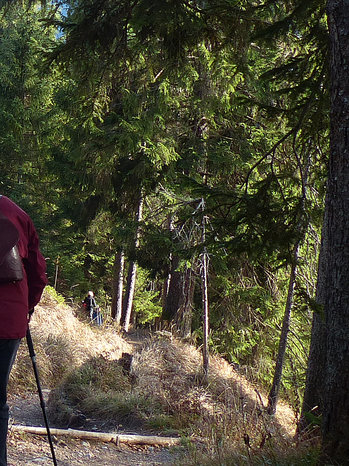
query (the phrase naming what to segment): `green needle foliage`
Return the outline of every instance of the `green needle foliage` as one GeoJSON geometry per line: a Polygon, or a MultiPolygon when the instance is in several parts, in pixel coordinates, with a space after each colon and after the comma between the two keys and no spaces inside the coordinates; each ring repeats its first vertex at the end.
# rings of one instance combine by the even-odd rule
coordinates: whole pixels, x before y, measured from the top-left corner
{"type": "Polygon", "coordinates": [[[295,313],[285,372],[284,390],[296,405],[304,378],[304,367],[309,337],[309,314],[313,300],[317,236],[320,232],[328,147],[328,96],[327,31],[323,2],[228,0],[185,1],[173,0],[79,0],[61,5],[56,1],[44,8],[11,6],[1,20],[0,75],[0,116],[4,123],[0,130],[2,193],[10,195],[33,213],[41,233],[51,281],[58,270],[58,287],[68,295],[79,297],[92,287],[109,306],[114,287],[113,270],[114,256],[122,250],[126,257],[126,270],[135,259],[140,267],[134,304],[139,324],[146,325],[161,317],[164,285],[170,274],[192,272],[192,332],[201,343],[200,257],[205,248],[209,258],[209,286],[212,348],[225,355],[229,361],[251,368],[252,377],[269,384],[287,292],[288,275],[294,247],[299,243],[301,251],[294,304],[295,313]],[[144,197],[144,215],[140,224],[135,218],[141,192],[144,197]],[[206,222],[205,240],[202,234],[202,217],[206,222]],[[136,231],[139,245],[135,247],[136,231]]]}

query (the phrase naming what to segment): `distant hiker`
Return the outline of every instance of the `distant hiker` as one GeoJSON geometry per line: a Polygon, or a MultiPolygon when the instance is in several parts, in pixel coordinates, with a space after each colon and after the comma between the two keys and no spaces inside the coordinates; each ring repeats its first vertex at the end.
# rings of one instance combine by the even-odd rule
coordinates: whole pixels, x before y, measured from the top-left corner
{"type": "Polygon", "coordinates": [[[7,450],[6,446],[9,412],[7,401],[7,385],[11,369],[21,340],[26,334],[30,317],[41,297],[44,288],[47,283],[45,260],[39,249],[39,241],[34,225],[28,214],[7,197],[0,195],[0,466],[7,466],[7,450]]]}
{"type": "Polygon", "coordinates": [[[83,304],[91,320],[93,319],[93,314],[94,310],[97,306],[93,291],[89,291],[83,302],[83,304]]]}
{"type": "Polygon", "coordinates": [[[93,291],[89,291],[87,296],[86,297],[83,302],[83,304],[86,308],[86,310],[88,313],[90,317],[90,321],[95,324],[100,325],[102,324],[102,317],[99,306],[96,303],[96,302],[93,291]]]}

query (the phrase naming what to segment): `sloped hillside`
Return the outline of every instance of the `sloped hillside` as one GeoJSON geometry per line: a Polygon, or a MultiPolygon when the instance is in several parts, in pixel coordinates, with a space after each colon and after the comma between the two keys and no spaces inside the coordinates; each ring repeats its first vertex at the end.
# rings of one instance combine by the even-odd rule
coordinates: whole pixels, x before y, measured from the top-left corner
{"type": "MultiPolygon", "coordinates": [[[[130,352],[131,346],[112,329],[108,328],[99,329],[91,326],[82,319],[78,319],[79,310],[58,302],[56,298],[46,289],[40,303],[36,308],[30,323],[31,332],[37,357],[37,361],[43,386],[47,388],[54,388],[61,380],[65,373],[80,365],[92,356],[102,355],[111,359],[118,359],[123,352],[130,352]]],[[[22,341],[16,363],[11,375],[10,386],[11,392],[19,393],[23,390],[35,389],[35,381],[32,373],[32,369],[27,347],[25,341],[22,341]]]]}
{"type": "Polygon", "coordinates": [[[192,418],[195,425],[195,432],[208,436],[212,425],[218,434],[223,435],[229,425],[229,438],[233,437],[235,432],[240,439],[246,433],[257,442],[260,435],[260,442],[264,435],[270,436],[278,431],[282,438],[290,440],[295,432],[295,419],[294,412],[286,403],[280,402],[275,418],[265,414],[266,394],[259,388],[248,382],[245,377],[236,372],[229,363],[218,357],[211,357],[208,380],[204,380],[201,374],[201,353],[194,347],[174,339],[172,341],[154,338],[147,343],[142,352],[135,355],[132,365],[132,371],[136,378],[135,389],[144,395],[149,396],[180,416],[192,418]]]}
{"type": "MultiPolygon", "coordinates": [[[[64,425],[67,421],[63,414],[78,412],[85,417],[103,421],[105,428],[129,429],[184,436],[200,444],[205,454],[213,457],[233,450],[235,455],[258,454],[272,451],[272,456],[283,454],[292,448],[296,422],[294,414],[288,404],[280,403],[276,415],[271,417],[265,411],[266,397],[262,390],[249,382],[222,358],[211,357],[209,378],[203,378],[201,371],[201,354],[198,349],[169,335],[155,334],[143,339],[135,351],[135,346],[119,335],[111,325],[100,328],[92,327],[78,315],[79,311],[58,302],[46,292],[31,322],[31,330],[38,357],[38,363],[43,386],[51,389],[50,411],[56,423],[64,425]],[[125,369],[123,353],[132,354],[125,369]]],[[[11,381],[11,390],[19,394],[25,390],[36,390],[26,346],[23,342],[11,381]]]]}

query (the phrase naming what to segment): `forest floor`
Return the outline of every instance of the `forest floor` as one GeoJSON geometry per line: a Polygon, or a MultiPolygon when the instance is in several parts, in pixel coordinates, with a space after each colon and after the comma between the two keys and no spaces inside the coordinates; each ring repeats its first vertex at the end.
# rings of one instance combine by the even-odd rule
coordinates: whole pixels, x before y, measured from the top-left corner
{"type": "MultiPolygon", "coordinates": [[[[58,439],[53,436],[55,454],[59,466],[91,465],[120,466],[167,465],[178,464],[180,453],[177,446],[177,450],[162,447],[137,445],[133,446],[124,445],[120,446],[111,443],[62,437],[58,439]]],[[[22,395],[9,395],[10,413],[10,425],[8,443],[8,466],[40,465],[44,466],[53,464],[51,453],[47,436],[42,436],[11,431],[11,424],[20,425],[44,427],[42,411],[37,393],[29,393],[22,395]]],[[[135,352],[142,343],[142,338],[132,334],[127,340],[135,352]]],[[[92,427],[93,432],[104,431],[97,421],[92,427]]],[[[128,431],[119,433],[134,434],[143,434],[143,432],[128,431]]],[[[43,390],[46,400],[50,391],[43,390]]]]}
{"type": "MultiPolygon", "coordinates": [[[[118,447],[109,443],[73,439],[56,440],[54,447],[58,466],[92,465],[107,466],[124,466],[133,465],[133,466],[174,464],[177,455],[171,453],[168,449],[151,447],[118,447]]],[[[8,466],[18,466],[39,465],[46,466],[53,464],[47,439],[35,435],[21,434],[12,432],[9,436],[8,447],[8,466]]]]}
{"type": "MultiPolygon", "coordinates": [[[[250,453],[279,455],[294,448],[295,416],[290,406],[280,400],[276,416],[269,417],[265,412],[266,397],[261,389],[248,381],[245,376],[223,359],[213,355],[210,359],[210,374],[208,382],[202,383],[200,368],[202,355],[196,347],[172,337],[167,332],[119,334],[113,326],[104,325],[103,328],[92,327],[79,310],[57,302],[49,293],[45,293],[30,323],[36,354],[41,383],[47,403],[51,428],[57,428],[139,435],[179,435],[184,432],[186,444],[190,441],[191,447],[167,447],[119,444],[61,436],[53,437],[58,466],[97,465],[112,466],[210,464],[199,458],[209,455],[208,460],[224,453],[246,457],[246,444],[250,453]],[[112,399],[116,403],[125,403],[129,414],[125,417],[119,409],[100,413],[97,394],[104,396],[111,382],[120,389],[112,399]],[[84,402],[87,396],[96,410],[84,410],[84,404],[67,406],[62,387],[73,373],[79,383],[70,385],[79,400],[82,393],[84,402]],[[156,424],[142,422],[148,415],[155,413],[156,424]],[[101,378],[78,379],[91,372],[101,378]],[[85,417],[81,425],[73,425],[72,420],[81,422],[79,415],[85,417]],[[131,355],[131,367],[120,364],[127,362],[131,355]],[[141,404],[136,404],[145,399],[144,412],[141,404]],[[222,435],[226,442],[219,441],[222,435]]],[[[8,443],[8,466],[47,465],[53,464],[47,437],[26,433],[10,427],[16,425],[43,427],[44,423],[28,350],[24,341],[20,346],[9,384],[10,421],[8,443]]]]}

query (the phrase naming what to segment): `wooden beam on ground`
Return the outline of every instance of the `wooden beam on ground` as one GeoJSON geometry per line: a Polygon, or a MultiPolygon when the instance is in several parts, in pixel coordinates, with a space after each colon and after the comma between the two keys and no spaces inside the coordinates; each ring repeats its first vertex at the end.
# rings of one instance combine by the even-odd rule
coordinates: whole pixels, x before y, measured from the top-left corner
{"type": "MultiPolygon", "coordinates": [[[[182,439],[175,437],[147,436],[141,435],[94,432],[71,429],[64,429],[50,428],[51,435],[60,436],[66,436],[83,439],[93,440],[97,440],[105,442],[111,442],[118,445],[122,443],[133,445],[171,446],[180,444],[182,439]]],[[[38,435],[47,435],[46,428],[40,427],[35,427],[20,425],[12,425],[10,428],[11,431],[35,434],[38,435]]]]}

